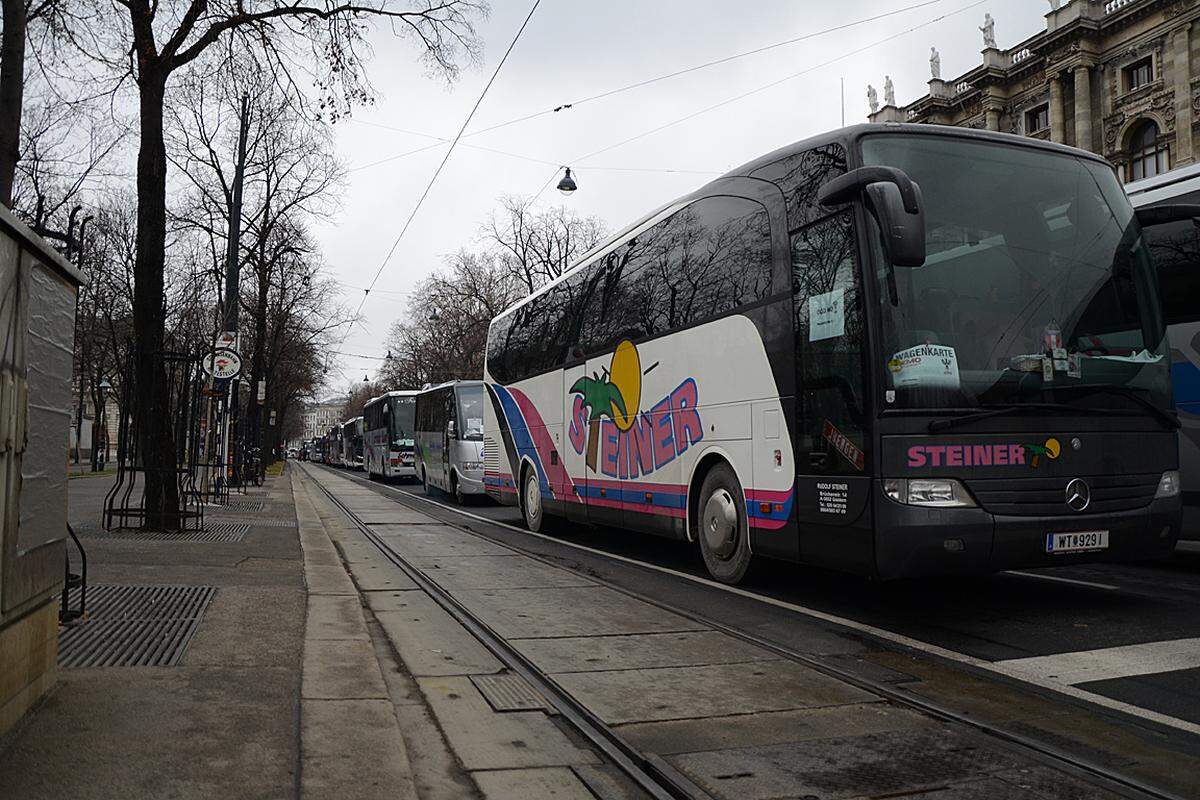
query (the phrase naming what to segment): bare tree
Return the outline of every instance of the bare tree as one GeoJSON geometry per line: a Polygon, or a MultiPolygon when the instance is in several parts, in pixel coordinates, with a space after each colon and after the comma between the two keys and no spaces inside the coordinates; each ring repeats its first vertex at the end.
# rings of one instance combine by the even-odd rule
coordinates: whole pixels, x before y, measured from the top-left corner
{"type": "Polygon", "coordinates": [[[516,282],[506,268],[494,260],[463,251],[448,258],[448,272],[432,275],[419,285],[410,304],[407,317],[393,323],[387,342],[393,357],[382,368],[383,383],[394,388],[417,388],[426,383],[481,377],[489,323],[498,314],[522,295],[522,286],[516,282]],[[431,319],[427,316],[429,307],[437,309],[437,319],[431,319]]]}
{"type": "Polygon", "coordinates": [[[522,284],[528,294],[562,274],[584,253],[606,236],[606,225],[598,217],[582,217],[563,205],[534,213],[530,201],[510,196],[500,198],[500,209],[494,212],[482,229],[482,238],[489,253],[499,261],[509,275],[522,284]]]}
{"type": "Polygon", "coordinates": [[[167,229],[166,193],[168,160],[164,132],[168,89],[175,74],[203,57],[219,54],[218,67],[253,59],[296,99],[306,96],[298,85],[311,82],[318,90],[317,108],[322,118],[336,118],[354,103],[369,99],[371,92],[363,72],[369,18],[380,19],[416,39],[432,69],[452,78],[463,55],[474,58],[477,48],[472,21],[487,9],[477,0],[414,0],[402,7],[400,0],[373,0],[367,3],[321,0],[307,5],[283,0],[265,0],[250,7],[242,3],[214,5],[204,0],[114,0],[127,14],[112,15],[105,0],[91,0],[98,9],[83,46],[116,72],[120,79],[131,78],[137,87],[139,115],[139,148],[137,161],[138,231],[134,312],[136,383],[135,413],[140,420],[141,453],[148,469],[145,491],[145,524],[150,527],[178,527],[178,495],[173,481],[163,479],[175,456],[171,430],[154,410],[166,406],[166,378],[161,358],[164,332],[164,270],[167,229]]]}

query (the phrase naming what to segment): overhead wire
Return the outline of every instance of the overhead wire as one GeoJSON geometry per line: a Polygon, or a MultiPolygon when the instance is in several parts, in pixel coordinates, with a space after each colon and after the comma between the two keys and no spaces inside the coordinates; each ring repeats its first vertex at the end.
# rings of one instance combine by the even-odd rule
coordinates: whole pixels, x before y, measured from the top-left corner
{"type": "Polygon", "coordinates": [[[454,138],[442,160],[432,176],[371,281],[339,345],[343,346],[358,319],[367,297],[375,285],[394,252],[431,191],[459,140],[477,111],[540,4],[541,0],[534,0],[527,15],[509,45],[454,138]]]}

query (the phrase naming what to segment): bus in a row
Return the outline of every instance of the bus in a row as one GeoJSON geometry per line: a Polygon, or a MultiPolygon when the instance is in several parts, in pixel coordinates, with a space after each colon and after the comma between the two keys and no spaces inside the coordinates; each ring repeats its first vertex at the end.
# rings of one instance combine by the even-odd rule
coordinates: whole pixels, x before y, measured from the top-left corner
{"type": "Polygon", "coordinates": [[[398,478],[411,478],[418,475],[415,464],[414,447],[415,442],[414,427],[417,391],[393,391],[371,399],[364,407],[364,436],[365,468],[369,477],[387,480],[398,478]]]}
{"type": "Polygon", "coordinates": [[[1042,141],[969,129],[889,124],[850,127],[766,154],[643,217],[589,252],[572,269],[493,319],[487,343],[482,431],[485,486],[492,498],[519,507],[529,529],[540,530],[547,515],[691,540],[716,580],[737,582],[756,555],[801,562],[883,579],[1152,558],[1173,552],[1181,527],[1180,473],[1171,359],[1155,261],[1141,228],[1195,216],[1183,207],[1136,214],[1109,163],[1087,152],[1042,141]]]}
{"type": "MultiPolygon", "coordinates": [[[[1200,223],[1193,219],[1182,219],[1147,229],[1147,236],[1158,270],[1170,351],[1170,364],[1175,400],[1182,426],[1179,436],[1183,507],[1183,525],[1178,550],[1200,552],[1200,298],[1200,223]]],[[[1200,204],[1200,165],[1190,165],[1159,175],[1126,184],[1125,189],[1136,209],[1183,204],[1200,204]]]]}
{"type": "Polygon", "coordinates": [[[416,467],[419,479],[427,492],[432,488],[449,493],[461,504],[470,496],[484,495],[483,455],[485,416],[485,395],[482,380],[460,380],[428,387],[417,393],[415,407],[416,467]]]}

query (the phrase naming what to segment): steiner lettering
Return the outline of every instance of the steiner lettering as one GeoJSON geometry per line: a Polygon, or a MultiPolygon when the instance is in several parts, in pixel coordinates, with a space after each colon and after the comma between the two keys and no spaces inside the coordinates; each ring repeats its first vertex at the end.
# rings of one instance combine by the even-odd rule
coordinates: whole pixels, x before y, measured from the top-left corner
{"type": "Polygon", "coordinates": [[[907,467],[912,468],[952,466],[992,466],[1025,465],[1025,449],[1021,444],[999,444],[969,445],[914,445],[907,450],[907,467]]]}

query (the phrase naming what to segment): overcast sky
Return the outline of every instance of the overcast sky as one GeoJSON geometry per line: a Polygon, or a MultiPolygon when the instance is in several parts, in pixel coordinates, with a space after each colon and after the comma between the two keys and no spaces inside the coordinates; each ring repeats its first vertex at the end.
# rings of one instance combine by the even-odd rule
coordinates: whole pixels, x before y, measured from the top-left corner
{"type": "MultiPolygon", "coordinates": [[[[885,73],[892,76],[900,106],[926,93],[931,45],[940,51],[944,78],[950,80],[979,64],[985,11],[995,16],[998,45],[1005,49],[1043,29],[1047,0],[939,0],[929,5],[474,136],[470,132],[659,75],[913,5],[920,0],[842,0],[833,4],[794,0],[607,0],[603,3],[543,0],[461,141],[363,307],[363,322],[353,328],[342,351],[382,357],[388,327],[407,310],[407,290],[441,264],[445,255],[476,242],[479,227],[504,193],[532,197],[548,182],[556,164],[572,165],[580,190],[565,199],[551,186],[542,193],[539,204],[567,204],[581,214],[599,216],[613,229],[759,155],[841,124],[840,80],[844,78],[846,124],[865,121],[867,83],[881,91],[885,73]],[[590,158],[582,157],[814,66],[805,74],[590,158]],[[922,27],[881,44],[872,44],[918,25],[922,27]]],[[[341,212],[316,230],[334,276],[345,285],[344,301],[356,307],[446,150],[441,146],[379,164],[374,163],[454,136],[528,11],[531,2],[494,0],[491,15],[478,28],[485,48],[481,65],[466,70],[452,87],[426,74],[412,42],[381,32],[372,38],[376,55],[368,68],[379,102],[335,126],[338,154],[350,169],[341,212]]],[[[339,356],[331,366],[329,390],[340,390],[377,369],[379,361],[339,356]]]]}

